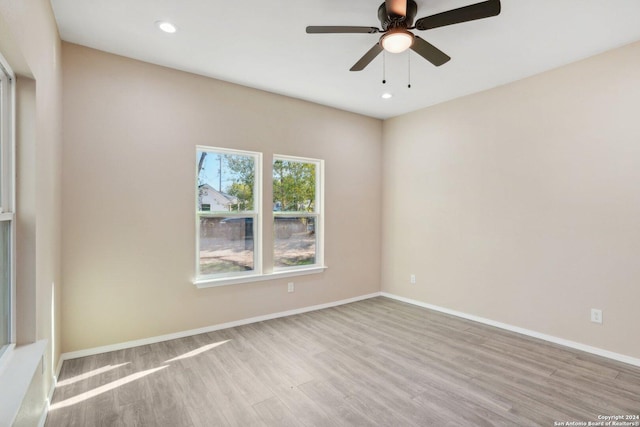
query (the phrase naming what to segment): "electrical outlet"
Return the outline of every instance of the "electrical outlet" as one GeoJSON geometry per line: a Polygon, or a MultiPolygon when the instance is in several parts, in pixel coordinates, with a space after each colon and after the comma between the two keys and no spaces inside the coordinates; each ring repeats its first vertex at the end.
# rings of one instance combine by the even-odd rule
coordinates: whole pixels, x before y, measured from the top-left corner
{"type": "Polygon", "coordinates": [[[294,282],[288,282],[288,292],[290,293],[294,292],[294,282]]]}
{"type": "Polygon", "coordinates": [[[593,308],[591,310],[591,322],[602,324],[603,323],[603,319],[602,310],[593,308]]]}
{"type": "Polygon", "coordinates": [[[416,284],[416,276],[417,275],[413,274],[411,275],[410,276],[410,283],[412,284],[416,284]]]}

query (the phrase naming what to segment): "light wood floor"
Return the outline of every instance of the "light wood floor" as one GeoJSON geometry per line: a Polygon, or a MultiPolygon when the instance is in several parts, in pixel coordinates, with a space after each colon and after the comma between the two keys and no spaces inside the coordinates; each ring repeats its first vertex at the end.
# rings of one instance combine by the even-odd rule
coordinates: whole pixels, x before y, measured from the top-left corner
{"type": "Polygon", "coordinates": [[[334,308],[64,362],[45,426],[263,426],[450,426],[553,426],[555,421],[598,421],[598,415],[640,414],[640,369],[627,365],[380,297],[334,308]]]}

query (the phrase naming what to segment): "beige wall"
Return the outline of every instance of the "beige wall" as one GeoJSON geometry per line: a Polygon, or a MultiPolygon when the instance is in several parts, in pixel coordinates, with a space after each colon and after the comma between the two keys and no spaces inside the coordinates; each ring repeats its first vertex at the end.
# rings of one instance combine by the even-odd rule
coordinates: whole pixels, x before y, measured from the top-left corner
{"type": "Polygon", "coordinates": [[[383,127],[384,184],[383,235],[383,291],[631,356],[640,357],[638,306],[640,299],[640,126],[640,42],[592,58],[514,83],[386,121],[383,127]],[[590,308],[603,308],[604,325],[589,322],[590,308]],[[417,275],[417,284],[409,285],[409,274],[417,275]]]}
{"type": "Polygon", "coordinates": [[[64,80],[63,263],[64,284],[63,351],[67,352],[176,332],[363,295],[380,290],[381,121],[174,70],[164,68],[65,43],[63,47],[64,80]],[[194,167],[196,145],[218,146],[264,152],[267,163],[273,153],[319,158],[326,160],[326,273],[294,278],[296,292],[287,294],[285,279],[198,290],[193,284],[195,258],[194,167]]]}
{"type": "Polygon", "coordinates": [[[0,47],[17,74],[18,95],[17,170],[17,262],[16,274],[17,298],[17,343],[22,344],[45,338],[49,341],[44,364],[44,374],[38,368],[15,424],[31,426],[36,424],[45,406],[45,401],[53,380],[53,369],[60,353],[60,311],[52,315],[52,307],[59,307],[59,295],[52,297],[52,286],[60,286],[60,206],[61,114],[61,86],[60,41],[50,4],[47,0],[28,0],[20,1],[0,0],[0,47]]]}

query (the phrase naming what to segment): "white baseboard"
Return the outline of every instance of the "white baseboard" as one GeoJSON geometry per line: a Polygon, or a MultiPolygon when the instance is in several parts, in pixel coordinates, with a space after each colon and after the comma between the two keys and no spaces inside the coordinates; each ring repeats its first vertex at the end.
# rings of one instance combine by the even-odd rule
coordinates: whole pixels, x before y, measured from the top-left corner
{"type": "Polygon", "coordinates": [[[45,425],[50,406],[51,401],[57,384],[57,380],[60,374],[63,362],[62,356],[60,357],[54,373],[53,374],[52,383],[46,399],[44,407],[37,425],[37,427],[44,427],[45,425]]]}
{"type": "Polygon", "coordinates": [[[56,370],[54,373],[54,382],[53,386],[54,388],[56,384],[61,372],[62,367],[64,359],[63,360],[62,355],[60,355],[57,366],[56,365],[56,370]]]}
{"type": "Polygon", "coordinates": [[[44,427],[46,422],[47,416],[49,411],[50,403],[51,396],[49,396],[45,403],[45,405],[42,412],[38,422],[37,427],[44,427]]]}
{"type": "Polygon", "coordinates": [[[98,347],[61,354],[60,361],[57,374],[59,374],[63,361],[83,357],[129,348],[150,344],[181,338],[225,329],[249,324],[274,319],[328,308],[346,304],[380,296],[380,292],[369,294],[347,299],[311,306],[239,320],[216,325],[169,334],[98,347]]]}
{"type": "Polygon", "coordinates": [[[175,333],[98,347],[61,354],[54,381],[59,377],[63,361],[83,357],[129,348],[181,338],[220,330],[278,318],[324,309],[381,296],[462,318],[528,336],[625,363],[640,367],[640,359],[591,346],[519,327],[461,312],[384,292],[378,292],[347,299],[260,316],[175,333]]]}
{"type": "Polygon", "coordinates": [[[515,326],[469,314],[434,305],[384,292],[379,295],[403,302],[429,309],[458,317],[480,323],[521,334],[589,353],[640,367],[640,359],[591,346],[538,332],[515,326]]]}

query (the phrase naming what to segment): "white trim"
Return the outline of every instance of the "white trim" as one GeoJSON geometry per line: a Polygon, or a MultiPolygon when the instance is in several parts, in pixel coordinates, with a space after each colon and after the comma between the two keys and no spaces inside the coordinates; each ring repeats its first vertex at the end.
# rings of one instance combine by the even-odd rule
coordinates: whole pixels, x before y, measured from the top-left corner
{"type": "Polygon", "coordinates": [[[325,259],[324,253],[325,247],[325,160],[319,160],[318,171],[319,176],[316,177],[316,203],[319,204],[319,209],[315,209],[319,216],[316,220],[315,224],[317,237],[316,246],[316,262],[320,265],[324,265],[325,259]]]}
{"type": "MultiPolygon", "coordinates": [[[[9,267],[9,288],[7,293],[9,298],[8,327],[7,347],[0,355],[0,386],[11,376],[3,371],[9,366],[15,366],[16,362],[11,362],[15,352],[16,332],[16,241],[15,200],[16,142],[16,113],[16,92],[15,75],[6,59],[0,53],[0,80],[3,87],[0,100],[0,161],[0,221],[9,224],[9,245],[8,249],[9,267]]],[[[1,386],[0,391],[4,391],[1,386]]]]}
{"type": "Polygon", "coordinates": [[[46,422],[53,395],[57,386],[57,383],[62,367],[64,359],[60,357],[57,365],[52,379],[52,383],[46,400],[45,405],[41,414],[37,427],[44,427],[46,422]]]}
{"type": "Polygon", "coordinates": [[[242,155],[255,157],[256,154],[261,154],[263,153],[253,151],[227,148],[219,147],[204,145],[196,145],[196,151],[205,151],[209,152],[226,154],[233,155],[242,155]]]}
{"type": "Polygon", "coordinates": [[[37,427],[43,427],[45,426],[50,404],[50,400],[48,398],[45,405],[38,422],[37,427]]]}
{"type": "Polygon", "coordinates": [[[287,211],[283,212],[284,211],[274,211],[273,214],[274,218],[293,218],[304,217],[315,218],[319,216],[319,214],[314,212],[287,211]]]}
{"type": "Polygon", "coordinates": [[[385,292],[375,292],[373,293],[337,301],[254,317],[180,332],[93,348],[71,352],[61,353],[54,382],[58,378],[64,361],[114,351],[150,344],[201,334],[264,321],[338,306],[381,296],[473,321],[529,336],[564,346],[636,366],[640,366],[640,360],[632,357],[574,342],[503,323],[426,303],[416,300],[399,296],[385,292]]]}
{"type": "MultiPolygon", "coordinates": [[[[59,357],[59,359],[58,363],[56,367],[56,370],[54,374],[54,383],[57,383],[57,381],[60,375],[63,364],[64,359],[61,357],[59,357]]],[[[55,384],[53,386],[55,389],[55,384]]]]}
{"type": "MultiPolygon", "coordinates": [[[[223,284],[243,283],[234,279],[242,276],[245,272],[235,273],[222,273],[210,275],[202,275],[200,271],[200,217],[253,217],[253,241],[254,245],[253,256],[253,269],[251,274],[259,276],[263,273],[262,229],[263,231],[262,196],[263,187],[262,181],[263,153],[250,151],[196,145],[196,152],[206,152],[211,154],[234,155],[250,157],[254,159],[253,210],[238,212],[203,212],[198,210],[199,187],[198,182],[199,172],[197,168],[198,159],[195,163],[195,224],[195,262],[196,282],[203,282],[218,279],[227,283],[223,284]]],[[[218,190],[222,193],[222,187],[218,190]]]]}
{"type": "MultiPolygon", "coordinates": [[[[272,192],[274,187],[273,176],[273,165],[277,160],[304,163],[310,163],[315,165],[315,199],[313,212],[279,211],[272,211],[272,222],[277,218],[314,217],[314,223],[316,239],[316,250],[314,267],[320,266],[324,265],[324,194],[325,160],[321,159],[310,158],[277,154],[273,154],[271,164],[271,184],[272,192]]],[[[288,267],[282,268],[272,267],[274,271],[280,273],[288,270],[288,267]]]]}
{"type": "Polygon", "coordinates": [[[9,359],[1,372],[2,380],[0,383],[0,426],[11,425],[17,415],[34,376],[38,369],[47,346],[47,340],[41,340],[34,343],[17,346],[14,348],[9,359]]]}
{"type": "Polygon", "coordinates": [[[263,258],[264,254],[263,247],[264,243],[263,234],[263,224],[264,218],[263,207],[263,193],[264,189],[263,182],[263,165],[264,161],[262,152],[255,153],[256,161],[254,172],[254,187],[253,191],[254,199],[254,210],[256,217],[254,221],[254,270],[263,273],[264,271],[264,262],[263,258]]]}
{"type": "Polygon", "coordinates": [[[323,160],[319,159],[305,157],[288,155],[280,154],[273,154],[273,160],[275,161],[277,157],[280,160],[297,162],[302,163],[317,163],[323,160]]]}
{"type": "Polygon", "coordinates": [[[7,344],[7,346],[1,354],[0,352],[0,374],[1,374],[3,370],[5,365],[8,361],[10,357],[11,352],[13,351],[15,347],[15,343],[11,342],[7,344]]]}
{"type": "Polygon", "coordinates": [[[45,425],[49,410],[53,395],[57,386],[57,380],[59,376],[62,366],[63,361],[60,357],[56,370],[52,379],[52,383],[49,391],[40,417],[38,422],[37,427],[44,427],[45,425]]]}
{"type": "Polygon", "coordinates": [[[270,273],[260,274],[254,274],[250,275],[219,278],[201,279],[193,282],[196,287],[200,289],[237,284],[271,280],[282,278],[323,273],[328,267],[326,266],[315,266],[308,268],[299,268],[294,270],[278,271],[270,273]]]}
{"type": "Polygon", "coordinates": [[[196,335],[264,321],[333,307],[355,302],[380,296],[380,292],[368,294],[355,297],[296,309],[243,319],[216,325],[164,335],[93,348],[60,354],[61,361],[84,357],[114,351],[151,344],[196,335]]]}
{"type": "Polygon", "coordinates": [[[15,134],[16,130],[15,119],[15,108],[16,104],[15,97],[16,92],[15,87],[15,76],[10,66],[0,53],[0,81],[8,90],[2,91],[2,99],[0,102],[0,119],[3,123],[0,127],[0,172],[2,176],[0,180],[0,212],[15,212],[15,134]]]}
{"type": "Polygon", "coordinates": [[[580,343],[549,335],[523,328],[469,314],[434,305],[384,292],[381,292],[381,296],[387,297],[396,300],[447,314],[517,333],[546,341],[614,360],[640,367],[640,359],[606,350],[580,343]]]}
{"type": "Polygon", "coordinates": [[[49,392],[45,401],[45,405],[44,406],[38,422],[37,427],[44,427],[46,422],[53,394],[57,385],[57,377],[54,377],[49,392]]]}

